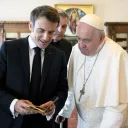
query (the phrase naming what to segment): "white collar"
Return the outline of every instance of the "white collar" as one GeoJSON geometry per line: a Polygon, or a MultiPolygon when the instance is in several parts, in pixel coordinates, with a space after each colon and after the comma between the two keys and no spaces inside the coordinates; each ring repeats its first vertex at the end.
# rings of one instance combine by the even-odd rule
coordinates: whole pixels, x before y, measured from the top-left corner
{"type": "MultiPolygon", "coordinates": [[[[38,47],[34,42],[31,37],[30,35],[28,38],[29,46],[29,50],[34,49],[32,48],[38,47]]],[[[40,49],[43,51],[44,51],[44,49],[40,49]]]]}

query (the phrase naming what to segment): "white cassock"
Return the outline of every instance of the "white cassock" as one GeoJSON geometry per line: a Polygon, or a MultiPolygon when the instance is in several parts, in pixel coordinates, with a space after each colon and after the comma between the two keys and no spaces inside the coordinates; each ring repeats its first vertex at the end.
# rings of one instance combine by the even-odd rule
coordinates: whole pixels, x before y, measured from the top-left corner
{"type": "Polygon", "coordinates": [[[128,95],[128,54],[117,44],[113,41],[107,37],[106,37],[103,43],[102,42],[103,47],[101,49],[99,53],[94,56],[86,56],[82,54],[81,53],[78,47],[77,43],[73,48],[70,58],[68,66],[68,72],[69,92],[68,97],[66,101],[65,105],[61,111],[60,111],[59,115],[63,116],[67,118],[70,117],[71,114],[74,108],[74,106],[76,106],[78,113],[78,128],[125,128],[126,120],[128,115],[127,111],[128,95]],[[83,87],[83,83],[87,80],[84,91],[85,91],[84,95],[82,95],[80,101],[79,100],[80,95],[80,91],[83,87]]]}

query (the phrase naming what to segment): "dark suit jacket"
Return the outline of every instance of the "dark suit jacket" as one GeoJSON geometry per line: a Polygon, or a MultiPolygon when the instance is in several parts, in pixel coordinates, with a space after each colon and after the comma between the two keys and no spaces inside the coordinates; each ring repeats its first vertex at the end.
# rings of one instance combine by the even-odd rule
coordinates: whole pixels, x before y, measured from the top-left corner
{"type": "MultiPolygon", "coordinates": [[[[30,82],[29,52],[28,38],[23,38],[25,39],[20,39],[13,41],[7,41],[3,43],[0,49],[0,128],[21,128],[21,125],[25,117],[20,115],[15,119],[13,119],[13,117],[11,113],[9,108],[11,103],[15,98],[20,99],[28,99],[29,101],[29,87],[30,89],[29,80],[30,82]]],[[[63,52],[50,45],[45,50],[44,60],[42,72],[42,77],[40,87],[40,97],[39,101],[41,105],[42,104],[52,99],[58,95],[59,99],[56,103],[56,108],[55,115],[58,115],[57,114],[63,106],[67,97],[67,92],[68,88],[67,83],[67,76],[66,78],[67,71],[66,60],[65,56],[63,52]]],[[[37,120],[41,120],[42,125],[38,125],[40,126],[53,128],[52,123],[50,127],[50,125],[45,125],[48,121],[47,122],[46,118],[41,115],[35,115],[33,116],[40,119],[37,120]]],[[[36,122],[34,123],[32,122],[35,126],[35,128],[38,128],[38,126],[36,127],[37,123],[36,122]]],[[[49,123],[51,122],[50,120],[49,123]]]]}
{"type": "Polygon", "coordinates": [[[57,42],[53,42],[52,40],[51,44],[57,48],[65,52],[66,58],[67,63],[68,63],[69,57],[72,49],[72,45],[71,44],[68,40],[64,39],[62,39],[57,42]]]}

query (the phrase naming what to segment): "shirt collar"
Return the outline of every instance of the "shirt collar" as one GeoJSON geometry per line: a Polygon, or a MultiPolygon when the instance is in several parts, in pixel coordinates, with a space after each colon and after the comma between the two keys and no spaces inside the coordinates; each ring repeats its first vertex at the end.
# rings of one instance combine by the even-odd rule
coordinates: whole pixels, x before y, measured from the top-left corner
{"type": "Polygon", "coordinates": [[[59,42],[54,39],[53,40],[53,41],[54,42],[59,42]]]}
{"type": "MultiPolygon", "coordinates": [[[[29,45],[29,50],[34,49],[32,48],[38,47],[33,41],[29,35],[28,39],[29,45]]],[[[43,51],[44,51],[44,49],[40,49],[43,51]]]]}
{"type": "Polygon", "coordinates": [[[54,38],[51,43],[54,45],[59,44],[59,41],[56,41],[54,38]]]}

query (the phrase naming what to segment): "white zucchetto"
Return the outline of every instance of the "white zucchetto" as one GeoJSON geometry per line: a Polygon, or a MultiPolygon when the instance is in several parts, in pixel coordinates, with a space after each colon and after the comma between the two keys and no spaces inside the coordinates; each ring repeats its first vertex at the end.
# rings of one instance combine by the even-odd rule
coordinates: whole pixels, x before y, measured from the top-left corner
{"type": "Polygon", "coordinates": [[[81,18],[80,21],[81,22],[85,23],[93,27],[94,27],[99,30],[104,30],[104,22],[100,19],[101,18],[94,14],[87,14],[81,18]]]}

